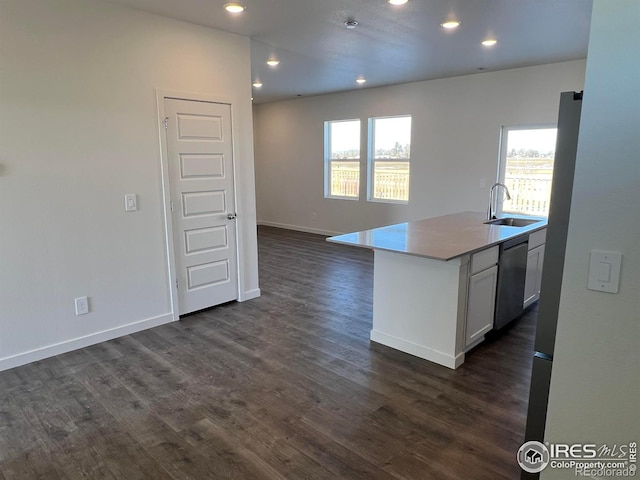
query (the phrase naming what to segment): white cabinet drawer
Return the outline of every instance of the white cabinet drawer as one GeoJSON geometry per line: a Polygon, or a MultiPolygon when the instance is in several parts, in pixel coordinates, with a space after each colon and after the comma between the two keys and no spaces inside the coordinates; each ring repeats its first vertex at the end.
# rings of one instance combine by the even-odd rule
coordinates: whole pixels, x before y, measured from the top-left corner
{"type": "Polygon", "coordinates": [[[531,250],[541,245],[545,244],[546,240],[546,228],[539,230],[530,234],[528,244],[528,249],[531,250]]]}
{"type": "Polygon", "coordinates": [[[499,246],[495,246],[472,254],[471,259],[471,275],[480,272],[497,264],[499,256],[499,246]]]}

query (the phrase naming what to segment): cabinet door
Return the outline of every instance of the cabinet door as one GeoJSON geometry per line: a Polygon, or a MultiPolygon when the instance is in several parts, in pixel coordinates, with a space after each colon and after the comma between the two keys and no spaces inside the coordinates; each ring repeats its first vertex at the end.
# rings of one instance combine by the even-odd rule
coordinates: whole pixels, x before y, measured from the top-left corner
{"type": "Polygon", "coordinates": [[[543,267],[545,248],[544,244],[536,248],[539,250],[536,258],[537,264],[537,271],[536,284],[535,282],[536,288],[536,295],[539,300],[541,288],[542,273],[543,267]]]}
{"type": "Polygon", "coordinates": [[[539,299],[541,285],[542,271],[542,267],[544,255],[544,244],[529,251],[526,268],[525,286],[524,305],[525,309],[527,307],[539,299]]]}
{"type": "Polygon", "coordinates": [[[493,328],[497,279],[497,265],[469,277],[469,284],[467,310],[467,316],[465,340],[465,345],[470,346],[483,337],[483,335],[493,328]]]}

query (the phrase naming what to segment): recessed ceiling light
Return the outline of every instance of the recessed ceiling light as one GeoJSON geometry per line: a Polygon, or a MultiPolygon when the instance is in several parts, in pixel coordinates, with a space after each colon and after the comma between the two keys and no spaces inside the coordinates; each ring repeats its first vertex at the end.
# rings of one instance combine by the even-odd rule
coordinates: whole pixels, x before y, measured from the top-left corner
{"type": "Polygon", "coordinates": [[[407,0],[388,0],[388,4],[389,3],[393,5],[403,5],[407,3],[409,1],[407,0]]]}
{"type": "Polygon", "coordinates": [[[456,20],[451,20],[443,22],[440,24],[443,28],[448,29],[454,29],[460,26],[461,24],[461,22],[456,20]]]}
{"type": "Polygon", "coordinates": [[[274,67],[278,65],[279,65],[280,61],[278,59],[274,58],[271,58],[266,61],[267,65],[272,66],[270,67],[274,67]]]}
{"type": "Polygon", "coordinates": [[[258,81],[257,81],[253,83],[253,87],[257,88],[261,88],[263,86],[262,82],[258,81]]]}
{"type": "Polygon", "coordinates": [[[358,77],[355,81],[357,82],[355,83],[362,84],[366,83],[367,80],[366,79],[362,77],[358,77]]]}
{"type": "Polygon", "coordinates": [[[497,40],[493,39],[487,39],[483,41],[482,40],[482,45],[489,47],[489,46],[493,46],[497,44],[497,40]]]}
{"type": "Polygon", "coordinates": [[[246,7],[238,3],[225,3],[224,8],[227,12],[232,13],[241,13],[245,11],[246,7]]]}
{"type": "Polygon", "coordinates": [[[357,27],[359,23],[354,19],[350,19],[346,21],[345,20],[344,25],[349,29],[353,29],[357,27]]]}

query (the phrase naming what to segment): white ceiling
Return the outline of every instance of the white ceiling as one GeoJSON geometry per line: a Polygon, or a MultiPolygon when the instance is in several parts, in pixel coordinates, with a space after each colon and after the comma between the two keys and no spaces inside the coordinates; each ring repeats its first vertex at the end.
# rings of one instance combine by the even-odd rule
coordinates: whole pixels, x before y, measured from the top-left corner
{"type": "Polygon", "coordinates": [[[254,89],[255,103],[362,88],[446,77],[512,68],[577,59],[586,57],[592,4],[592,0],[410,0],[405,6],[392,6],[384,0],[243,0],[247,9],[242,15],[230,15],[221,8],[228,0],[106,0],[146,11],[250,37],[252,76],[264,83],[261,89],[254,89]],[[464,23],[454,31],[445,31],[439,24],[449,18],[457,18],[464,23]],[[495,37],[499,43],[490,49],[479,43],[487,37],[495,37]],[[277,68],[268,67],[265,62],[272,55],[282,61],[277,68]],[[349,30],[343,25],[347,19],[359,21],[357,29],[349,30]],[[356,86],[355,79],[361,75],[368,80],[364,87],[356,86]]]}

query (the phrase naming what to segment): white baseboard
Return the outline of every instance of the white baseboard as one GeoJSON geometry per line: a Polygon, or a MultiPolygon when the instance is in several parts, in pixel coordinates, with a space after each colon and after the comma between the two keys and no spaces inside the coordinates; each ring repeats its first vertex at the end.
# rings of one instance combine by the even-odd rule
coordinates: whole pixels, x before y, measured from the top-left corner
{"type": "Polygon", "coordinates": [[[161,325],[174,321],[173,314],[168,313],[162,315],[138,321],[111,329],[98,332],[81,337],[68,340],[58,343],[0,359],[0,371],[6,370],[40,360],[82,348],[161,325]]]}
{"type": "Polygon", "coordinates": [[[344,232],[338,232],[308,227],[295,225],[284,224],[275,222],[263,221],[258,221],[257,224],[260,225],[273,227],[291,230],[303,232],[308,233],[324,235],[329,236],[333,236],[340,235],[344,232]]]}
{"type": "Polygon", "coordinates": [[[381,332],[373,330],[370,333],[370,339],[375,342],[418,357],[452,369],[458,368],[465,361],[465,354],[463,353],[453,356],[437,350],[410,342],[381,332]]]}
{"type": "Polygon", "coordinates": [[[256,298],[260,297],[261,293],[261,292],[259,288],[245,292],[239,297],[238,301],[241,302],[247,301],[256,298]]]}

